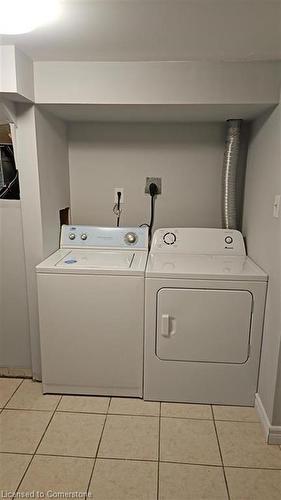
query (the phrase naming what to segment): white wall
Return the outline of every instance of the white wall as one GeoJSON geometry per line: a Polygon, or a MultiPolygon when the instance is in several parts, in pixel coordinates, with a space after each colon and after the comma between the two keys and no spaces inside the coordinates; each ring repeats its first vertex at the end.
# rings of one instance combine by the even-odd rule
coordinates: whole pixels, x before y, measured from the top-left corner
{"type": "Polygon", "coordinates": [[[0,94],[8,96],[12,99],[29,100],[34,101],[34,86],[33,63],[26,55],[13,45],[0,45],[0,94]]]}
{"type": "Polygon", "coordinates": [[[38,314],[35,265],[42,260],[43,254],[43,244],[41,218],[41,211],[37,154],[35,124],[35,112],[33,106],[21,105],[17,111],[17,120],[18,126],[16,130],[16,161],[19,172],[23,221],[23,229],[26,267],[30,331],[32,368],[34,377],[39,379],[41,372],[39,335],[38,314]]]}
{"type": "Polygon", "coordinates": [[[281,166],[280,162],[281,154],[281,109],[280,104],[271,114],[256,121],[253,126],[248,155],[248,164],[246,174],[246,180],[244,210],[244,232],[247,241],[248,253],[269,275],[269,283],[266,310],[259,385],[258,391],[270,421],[274,425],[281,425],[281,415],[279,415],[279,421],[273,420],[275,392],[281,334],[280,308],[281,298],[280,292],[281,280],[281,219],[273,218],[273,212],[274,194],[281,194],[281,166]]]}
{"type": "Polygon", "coordinates": [[[17,89],[16,80],[16,70],[15,51],[15,47],[11,45],[9,46],[0,46],[0,92],[8,92],[15,93],[17,89]]]}
{"type": "Polygon", "coordinates": [[[178,61],[161,61],[99,62],[81,61],[77,62],[57,61],[36,61],[34,66],[35,103],[118,104],[183,104],[254,103],[277,103],[279,99],[280,77],[280,62],[222,62],[178,61]]]}
{"type": "Polygon", "coordinates": [[[162,177],[162,193],[156,201],[155,227],[166,226],[193,226],[220,227],[221,222],[220,209],[221,183],[221,172],[223,159],[224,125],[216,123],[176,124],[100,124],[83,123],[69,125],[69,155],[72,223],[115,226],[116,219],[112,211],[114,194],[114,188],[123,187],[125,201],[121,218],[121,225],[138,225],[149,221],[149,196],[144,194],[145,176],[162,177]]]}
{"type": "Polygon", "coordinates": [[[6,367],[11,368],[31,368],[30,344],[29,335],[29,324],[24,253],[21,208],[20,200],[0,200],[0,368],[6,367]]]}
{"type": "Polygon", "coordinates": [[[1,125],[5,125],[8,123],[16,123],[16,117],[15,104],[11,101],[1,98],[0,105],[0,127],[1,125]]]}
{"type": "Polygon", "coordinates": [[[20,176],[25,253],[26,263],[29,312],[31,342],[32,368],[34,377],[40,379],[41,374],[37,295],[35,266],[47,256],[58,248],[60,227],[59,220],[59,209],[66,207],[69,203],[68,151],[65,127],[61,121],[28,105],[20,105],[17,110],[17,119],[18,127],[16,131],[16,158],[20,176]]]}
{"type": "Polygon", "coordinates": [[[39,174],[40,196],[42,225],[43,239],[43,253],[45,258],[59,247],[60,224],[59,215],[59,210],[70,205],[69,181],[68,146],[67,141],[65,124],[60,120],[54,117],[48,113],[35,108],[35,120],[39,174]]]}

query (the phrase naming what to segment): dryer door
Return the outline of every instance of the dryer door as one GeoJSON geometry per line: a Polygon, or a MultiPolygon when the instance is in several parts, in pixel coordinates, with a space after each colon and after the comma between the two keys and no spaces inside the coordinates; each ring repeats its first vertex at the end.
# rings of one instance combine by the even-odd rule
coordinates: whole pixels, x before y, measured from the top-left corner
{"type": "Polygon", "coordinates": [[[164,288],[158,291],[157,308],[157,315],[156,354],[160,359],[170,360],[221,363],[243,363],[247,361],[249,353],[252,307],[252,294],[245,290],[192,289],[164,288]]]}

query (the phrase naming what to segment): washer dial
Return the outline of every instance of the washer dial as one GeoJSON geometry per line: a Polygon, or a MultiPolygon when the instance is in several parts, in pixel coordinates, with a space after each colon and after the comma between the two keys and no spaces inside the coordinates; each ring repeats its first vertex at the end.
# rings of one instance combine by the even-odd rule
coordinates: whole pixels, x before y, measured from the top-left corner
{"type": "Polygon", "coordinates": [[[75,233],[69,233],[69,238],[70,240],[74,240],[76,236],[75,233]]]}
{"type": "Polygon", "coordinates": [[[233,238],[231,236],[227,236],[225,237],[225,241],[228,245],[229,244],[233,243],[233,238]]]}
{"type": "Polygon", "coordinates": [[[171,232],[168,232],[164,234],[163,239],[164,243],[168,245],[172,245],[174,244],[176,240],[176,236],[175,234],[171,232]]]}
{"type": "Polygon", "coordinates": [[[81,236],[81,238],[84,242],[87,238],[87,234],[86,233],[82,233],[81,236]]]}
{"type": "Polygon", "coordinates": [[[137,237],[136,233],[132,232],[128,232],[127,234],[126,232],[124,239],[127,244],[132,245],[130,244],[135,244],[137,241],[137,237]]]}

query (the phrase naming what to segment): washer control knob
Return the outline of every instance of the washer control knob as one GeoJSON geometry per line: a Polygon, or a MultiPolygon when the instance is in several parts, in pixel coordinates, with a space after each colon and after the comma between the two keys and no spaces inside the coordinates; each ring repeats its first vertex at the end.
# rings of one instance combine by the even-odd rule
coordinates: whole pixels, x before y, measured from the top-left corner
{"type": "Polygon", "coordinates": [[[75,233],[69,233],[69,238],[70,240],[74,240],[76,237],[75,233]]]}
{"type": "Polygon", "coordinates": [[[225,239],[225,243],[229,244],[233,243],[233,238],[230,236],[226,236],[225,239]]]}
{"type": "Polygon", "coordinates": [[[128,234],[127,232],[124,238],[126,243],[129,244],[135,244],[137,241],[137,237],[136,233],[132,232],[128,232],[128,234]]]}
{"type": "Polygon", "coordinates": [[[171,232],[168,232],[164,234],[163,239],[164,243],[168,245],[172,245],[174,244],[176,240],[176,236],[175,234],[171,232]]]}
{"type": "Polygon", "coordinates": [[[81,239],[84,241],[87,240],[87,234],[86,233],[82,233],[81,235],[81,239]]]}

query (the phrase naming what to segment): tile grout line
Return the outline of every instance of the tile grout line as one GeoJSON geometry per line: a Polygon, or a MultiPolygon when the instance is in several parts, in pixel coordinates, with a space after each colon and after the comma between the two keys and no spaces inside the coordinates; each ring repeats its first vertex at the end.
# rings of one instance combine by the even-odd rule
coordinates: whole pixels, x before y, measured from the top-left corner
{"type": "MultiPolygon", "coordinates": [[[[163,463],[179,465],[187,465],[194,466],[218,468],[222,468],[222,465],[211,464],[205,463],[183,462],[179,462],[170,460],[161,460],[159,464],[163,463]]],[[[280,472],[281,468],[266,467],[242,466],[236,466],[231,465],[227,466],[223,466],[227,469],[236,469],[253,470],[272,471],[276,471],[280,472]]],[[[131,458],[105,457],[101,457],[102,460],[110,460],[123,461],[144,462],[157,463],[158,460],[147,459],[131,458]]],[[[80,459],[93,459],[94,457],[90,456],[64,455],[41,453],[36,453],[36,456],[47,457],[73,458],[80,459]]],[[[27,453],[12,452],[8,452],[2,451],[0,455],[22,455],[26,456],[33,457],[33,454],[27,453]]]]}
{"type": "MultiPolygon", "coordinates": [[[[107,411],[102,412],[94,411],[87,411],[65,410],[56,410],[56,413],[77,414],[91,414],[104,415],[108,414],[110,416],[122,416],[145,417],[153,417],[158,418],[158,416],[154,414],[130,413],[111,413],[107,411]]],[[[244,420],[235,420],[214,418],[196,418],[192,417],[170,416],[162,415],[161,418],[174,419],[186,420],[205,421],[226,422],[248,424],[246,423],[255,424],[260,423],[256,421],[244,420]]],[[[9,411],[22,411],[45,412],[49,412],[50,410],[37,409],[29,408],[13,408],[9,407],[9,408],[3,407],[5,408],[0,408],[0,414],[2,410],[9,411]]]]}
{"type": "Polygon", "coordinates": [[[125,416],[142,417],[159,418],[159,414],[151,414],[133,413],[113,413],[109,412],[108,415],[111,416],[125,416]]]}
{"type": "Polygon", "coordinates": [[[60,396],[58,401],[55,407],[48,423],[35,449],[31,459],[19,483],[15,491],[15,497],[30,467],[33,462],[36,455],[36,453],[51,423],[56,412],[56,410],[62,398],[62,396],[60,396]]]}
{"type": "Polygon", "coordinates": [[[222,464],[222,468],[227,492],[228,500],[231,500],[230,495],[229,489],[227,481],[225,469],[224,465],[222,452],[217,429],[216,422],[213,409],[213,407],[211,404],[211,409],[213,417],[213,422],[216,436],[219,450],[220,455],[222,464]]]}
{"type": "Polygon", "coordinates": [[[25,379],[22,379],[22,381],[20,383],[14,391],[10,397],[6,402],[6,403],[2,409],[2,412],[5,408],[6,409],[7,404],[8,404],[18,390],[21,386],[23,383],[25,379]]]}
{"type": "MultiPolygon", "coordinates": [[[[75,414],[93,414],[104,415],[108,414],[110,416],[123,416],[144,417],[153,417],[158,418],[158,415],[154,414],[131,413],[111,413],[107,411],[99,411],[101,412],[95,411],[85,411],[65,410],[56,410],[56,413],[75,414]]],[[[47,409],[45,410],[41,409],[25,408],[3,408],[3,410],[12,411],[24,411],[43,412],[49,412],[51,411],[47,409]]],[[[189,419],[191,418],[179,417],[164,417],[167,418],[174,418],[189,419]]]]}
{"type": "MultiPolygon", "coordinates": [[[[13,397],[18,390],[22,385],[25,379],[26,378],[22,378],[21,382],[19,384],[16,389],[15,389],[10,397],[6,402],[2,409],[1,408],[0,414],[5,410],[3,409],[7,409],[6,407],[7,405],[13,397]]],[[[23,477],[25,475],[27,470],[29,467],[31,461],[32,461],[32,457],[27,465],[24,471],[23,477]]],[[[30,454],[26,454],[24,455],[28,455],[30,454]]],[[[14,494],[13,497],[14,499],[14,494]]],[[[19,378],[21,378],[20,376],[19,378]]]]}
{"type": "Polygon", "coordinates": [[[91,473],[89,479],[86,491],[86,500],[89,496],[89,490],[93,476],[95,468],[96,463],[98,458],[98,454],[102,439],[106,423],[111,402],[112,398],[110,396],[109,400],[106,415],[105,413],[105,418],[103,426],[100,437],[96,451],[95,458],[94,456],[94,461],[91,473]]]}
{"type": "Polygon", "coordinates": [[[157,500],[159,500],[160,486],[160,456],[161,448],[160,450],[161,444],[160,445],[161,435],[161,408],[162,404],[163,403],[159,402],[159,414],[158,441],[158,453],[157,472],[157,485],[156,496],[157,500]]]}
{"type": "MultiPolygon", "coordinates": [[[[14,408],[8,407],[10,408],[2,408],[6,411],[19,411],[23,412],[24,411],[30,412],[47,413],[51,413],[49,412],[53,410],[47,409],[42,410],[44,409],[24,408],[14,408]]],[[[59,413],[69,413],[67,412],[56,412],[59,413]]],[[[85,412],[80,412],[83,413],[85,412]]],[[[78,413],[77,411],[76,413],[78,413]]]]}
{"type": "MultiPolygon", "coordinates": [[[[72,414],[99,415],[105,415],[123,417],[121,416],[142,417],[158,418],[158,416],[154,414],[130,413],[109,413],[106,411],[102,412],[94,411],[87,411],[65,410],[57,410],[56,413],[72,414]]],[[[198,418],[190,417],[172,416],[168,416],[162,415],[162,418],[169,419],[188,420],[208,422],[212,422],[214,418],[198,418]]],[[[31,408],[0,408],[0,414],[2,410],[9,411],[19,411],[38,412],[43,413],[50,412],[50,410],[37,409],[31,408]]],[[[220,422],[244,424],[260,424],[256,421],[242,420],[231,420],[227,419],[225,420],[216,418],[214,422],[220,422]]],[[[281,446],[277,444],[272,446],[281,446]]]]}

